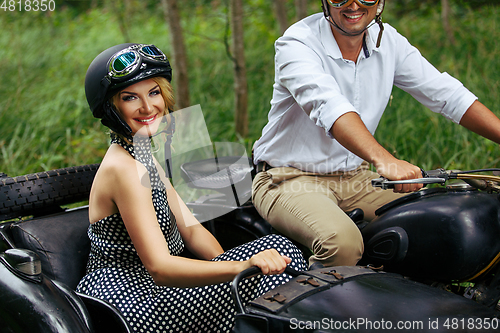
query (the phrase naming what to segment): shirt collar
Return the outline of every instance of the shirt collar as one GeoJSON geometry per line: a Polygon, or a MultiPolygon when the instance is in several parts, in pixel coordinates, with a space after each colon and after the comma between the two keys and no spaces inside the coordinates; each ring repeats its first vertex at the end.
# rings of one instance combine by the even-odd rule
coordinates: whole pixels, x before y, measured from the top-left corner
{"type": "MultiPolygon", "coordinates": [[[[342,59],[342,54],[334,37],[330,27],[330,23],[323,16],[320,20],[319,25],[320,34],[320,38],[321,42],[329,55],[334,59],[342,59]]],[[[365,38],[366,46],[368,53],[371,56],[374,51],[379,51],[376,47],[376,40],[380,28],[373,21],[369,24],[372,25],[366,30],[366,34],[365,38]]],[[[364,51],[362,49],[362,54],[364,51]]]]}

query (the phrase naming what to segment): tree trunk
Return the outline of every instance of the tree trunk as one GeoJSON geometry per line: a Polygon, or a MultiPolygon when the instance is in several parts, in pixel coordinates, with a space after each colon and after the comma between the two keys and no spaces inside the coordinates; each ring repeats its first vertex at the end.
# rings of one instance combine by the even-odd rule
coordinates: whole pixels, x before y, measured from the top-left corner
{"type": "Polygon", "coordinates": [[[296,18],[298,22],[307,16],[307,0],[295,0],[296,14],[296,18]]]}
{"type": "Polygon", "coordinates": [[[449,20],[450,7],[449,0],[441,0],[442,10],[441,14],[443,23],[444,29],[448,37],[448,39],[453,47],[455,44],[455,40],[451,26],[449,20]]]}
{"type": "Polygon", "coordinates": [[[108,1],[108,5],[110,5],[112,12],[115,12],[117,16],[118,20],[119,28],[123,36],[124,40],[123,42],[126,43],[130,42],[130,37],[128,32],[128,28],[126,24],[127,18],[127,8],[129,7],[130,3],[129,1],[122,1],[118,2],[112,0],[108,1]]]}
{"type": "Polygon", "coordinates": [[[173,54],[169,60],[171,61],[173,72],[173,83],[176,88],[176,109],[182,109],[190,106],[189,80],[188,73],[187,54],[184,40],[182,27],[180,21],[180,16],[177,4],[177,0],[162,0],[162,4],[166,21],[169,27],[169,31],[171,39],[173,54]]]}
{"type": "Polygon", "coordinates": [[[273,0],[274,2],[275,12],[276,18],[278,22],[280,33],[283,34],[288,27],[288,22],[286,9],[285,0],[273,0]]]}
{"type": "Polygon", "coordinates": [[[231,0],[230,3],[233,46],[234,64],[234,77],[235,99],[235,125],[236,133],[242,137],[246,137],[248,132],[248,117],[247,113],[248,103],[248,93],[244,47],[243,18],[243,4],[242,0],[231,0]]]}

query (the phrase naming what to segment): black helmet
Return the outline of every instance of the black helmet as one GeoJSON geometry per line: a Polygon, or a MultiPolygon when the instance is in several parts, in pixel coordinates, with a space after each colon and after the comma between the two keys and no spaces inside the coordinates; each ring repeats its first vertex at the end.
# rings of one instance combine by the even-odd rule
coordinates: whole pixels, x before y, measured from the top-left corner
{"type": "Polygon", "coordinates": [[[85,79],[85,92],[87,100],[94,117],[100,118],[102,123],[114,131],[128,137],[131,135],[131,130],[127,123],[121,118],[109,101],[111,97],[124,88],[145,79],[160,76],[166,78],[170,83],[172,78],[172,72],[170,64],[164,53],[154,45],[150,45],[130,43],[126,43],[111,47],[99,54],[92,62],[87,71],[85,79]]]}
{"type": "MultiPolygon", "coordinates": [[[[376,47],[378,48],[380,45],[382,34],[384,29],[381,16],[383,11],[385,7],[385,0],[379,0],[377,4],[377,10],[375,18],[375,23],[379,24],[380,30],[377,41],[376,47]]],[[[323,11],[324,15],[328,22],[345,33],[347,33],[341,28],[331,19],[328,5],[327,0],[321,0],[321,4],[323,11]]],[[[360,32],[355,35],[358,35],[362,33],[370,27],[370,25],[364,29],[360,32]]],[[[348,0],[339,2],[340,5],[347,4],[348,0]]]]}

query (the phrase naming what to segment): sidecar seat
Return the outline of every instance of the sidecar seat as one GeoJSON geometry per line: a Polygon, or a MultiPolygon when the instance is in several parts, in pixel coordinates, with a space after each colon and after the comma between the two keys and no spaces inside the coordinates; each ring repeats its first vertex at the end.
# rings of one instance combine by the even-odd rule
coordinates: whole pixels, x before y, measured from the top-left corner
{"type": "Polygon", "coordinates": [[[84,276],[90,248],[90,241],[87,235],[87,229],[89,225],[88,212],[88,206],[66,211],[65,212],[13,223],[10,226],[10,232],[12,236],[12,241],[16,247],[31,250],[38,254],[40,258],[44,275],[51,279],[62,282],[74,290],[82,277],[84,276]]]}

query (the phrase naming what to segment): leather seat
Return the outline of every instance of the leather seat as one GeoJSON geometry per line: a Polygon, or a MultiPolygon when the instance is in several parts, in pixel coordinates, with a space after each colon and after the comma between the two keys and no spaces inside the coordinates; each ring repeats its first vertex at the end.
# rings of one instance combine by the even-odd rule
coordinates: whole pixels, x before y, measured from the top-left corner
{"type": "Polygon", "coordinates": [[[10,227],[13,242],[16,247],[31,250],[37,253],[41,261],[43,274],[49,278],[63,283],[74,290],[80,280],[85,275],[86,266],[90,249],[90,241],[87,235],[87,230],[89,225],[88,212],[88,206],[66,211],[65,212],[13,223],[10,227]]]}

